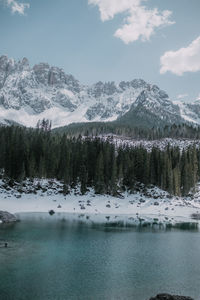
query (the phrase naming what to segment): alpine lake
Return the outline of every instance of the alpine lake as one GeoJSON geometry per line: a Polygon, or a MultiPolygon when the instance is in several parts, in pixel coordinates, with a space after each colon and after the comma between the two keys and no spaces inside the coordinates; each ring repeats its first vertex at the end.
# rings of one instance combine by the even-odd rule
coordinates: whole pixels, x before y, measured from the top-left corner
{"type": "Polygon", "coordinates": [[[196,300],[200,300],[200,232],[198,228],[184,226],[179,228],[163,228],[156,225],[141,227],[114,226],[108,223],[100,224],[78,221],[64,214],[51,216],[47,213],[29,213],[20,215],[21,221],[13,224],[0,224],[0,300],[50,300],[83,299],[91,300],[106,299],[119,299],[146,300],[159,293],[167,293],[183,295],[192,297],[196,300]],[[9,243],[8,248],[4,247],[5,242],[9,243]]]}

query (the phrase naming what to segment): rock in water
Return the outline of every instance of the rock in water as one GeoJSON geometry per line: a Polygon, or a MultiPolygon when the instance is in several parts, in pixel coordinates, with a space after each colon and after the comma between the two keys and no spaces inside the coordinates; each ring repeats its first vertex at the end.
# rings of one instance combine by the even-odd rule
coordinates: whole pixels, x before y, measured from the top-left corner
{"type": "Polygon", "coordinates": [[[12,214],[6,211],[0,211],[0,224],[1,222],[4,223],[10,223],[18,221],[18,220],[15,215],[12,214]]]}
{"type": "Polygon", "coordinates": [[[159,294],[155,297],[149,299],[152,300],[195,300],[190,297],[180,296],[176,295],[164,294],[159,294]]]}
{"type": "Polygon", "coordinates": [[[55,211],[54,210],[50,210],[49,213],[50,215],[54,215],[55,213],[55,211]]]}

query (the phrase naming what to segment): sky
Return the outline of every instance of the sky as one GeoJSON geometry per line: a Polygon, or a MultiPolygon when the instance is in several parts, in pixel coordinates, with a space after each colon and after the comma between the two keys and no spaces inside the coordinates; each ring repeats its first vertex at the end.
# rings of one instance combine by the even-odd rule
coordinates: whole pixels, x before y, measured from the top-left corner
{"type": "Polygon", "coordinates": [[[172,100],[189,101],[200,100],[200,0],[60,0],[0,0],[0,55],[7,55],[17,60],[27,57],[30,62],[31,66],[40,62],[47,62],[51,65],[63,68],[66,73],[74,75],[81,83],[92,84],[98,81],[128,81],[139,77],[150,83],[155,84],[167,92],[172,100]]]}

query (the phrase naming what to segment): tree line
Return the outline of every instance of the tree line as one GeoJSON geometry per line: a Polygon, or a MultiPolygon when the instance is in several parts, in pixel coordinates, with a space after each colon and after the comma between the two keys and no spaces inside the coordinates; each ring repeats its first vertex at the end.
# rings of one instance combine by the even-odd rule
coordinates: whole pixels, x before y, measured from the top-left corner
{"type": "Polygon", "coordinates": [[[109,134],[113,134],[121,136],[124,136],[136,139],[140,139],[143,138],[148,140],[152,140],[166,138],[177,138],[196,139],[200,139],[200,126],[185,124],[187,123],[176,125],[178,124],[168,125],[161,127],[152,127],[152,128],[132,126],[123,123],[119,121],[114,121],[112,122],[102,122],[80,123],[73,123],[67,126],[62,127],[54,129],[53,132],[60,134],[65,133],[69,138],[74,136],[78,137],[79,135],[86,136],[95,136],[109,134]]]}
{"type": "Polygon", "coordinates": [[[133,192],[136,188],[138,182],[148,185],[152,184],[161,188],[174,195],[187,195],[197,182],[200,176],[200,150],[191,145],[188,149],[182,151],[178,148],[173,148],[169,146],[163,151],[157,148],[152,148],[151,153],[142,147],[133,148],[126,145],[118,147],[108,140],[104,141],[98,138],[93,138],[87,137],[83,139],[81,136],[68,138],[66,134],[53,134],[49,129],[50,127],[45,125],[34,129],[13,126],[0,128],[0,167],[2,171],[2,176],[10,178],[20,182],[27,178],[56,178],[64,183],[63,193],[68,193],[71,188],[80,185],[81,193],[85,194],[90,187],[94,189],[97,194],[109,194],[115,196],[126,190],[133,192]]]}

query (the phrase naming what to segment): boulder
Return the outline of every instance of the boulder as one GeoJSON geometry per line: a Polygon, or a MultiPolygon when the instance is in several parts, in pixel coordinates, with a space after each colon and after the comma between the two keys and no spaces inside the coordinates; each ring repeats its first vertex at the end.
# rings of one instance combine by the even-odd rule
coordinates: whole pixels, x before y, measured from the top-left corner
{"type": "Polygon", "coordinates": [[[0,211],[0,224],[1,222],[4,223],[10,223],[18,221],[17,217],[14,215],[6,211],[0,211]]]}
{"type": "Polygon", "coordinates": [[[152,300],[195,300],[190,297],[180,296],[176,295],[164,294],[159,294],[155,297],[149,299],[152,300]]]}
{"type": "Polygon", "coordinates": [[[54,215],[55,213],[55,211],[54,210],[50,210],[49,213],[49,215],[54,215]]]}

